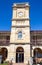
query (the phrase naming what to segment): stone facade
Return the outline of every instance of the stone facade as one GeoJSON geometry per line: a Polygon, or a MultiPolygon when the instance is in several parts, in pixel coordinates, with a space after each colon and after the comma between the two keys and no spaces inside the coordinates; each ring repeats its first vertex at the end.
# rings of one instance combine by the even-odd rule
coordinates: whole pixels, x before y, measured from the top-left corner
{"type": "MultiPolygon", "coordinates": [[[[42,31],[30,31],[30,20],[29,20],[30,18],[29,18],[29,4],[28,3],[15,3],[15,4],[13,4],[13,16],[12,16],[12,25],[11,25],[11,31],[0,31],[0,50],[3,48],[5,49],[6,48],[7,49],[7,53],[5,52],[6,55],[7,55],[6,58],[3,59],[3,61],[11,61],[12,60],[14,63],[18,63],[19,62],[19,63],[26,63],[27,65],[28,61],[29,61],[30,57],[34,57],[34,50],[36,47],[37,49],[39,48],[42,49],[42,31]],[[18,57],[18,56],[20,56],[18,57]],[[21,57],[19,58],[19,57],[21,57]],[[21,59],[20,59],[21,58],[21,59]],[[19,61],[18,61],[19,60],[19,61]]],[[[4,54],[2,50],[3,55],[2,56],[4,57],[4,54]]],[[[1,54],[1,51],[0,51],[0,54],[1,54]]]]}
{"type": "Polygon", "coordinates": [[[14,62],[17,62],[15,61],[16,60],[16,50],[18,47],[22,47],[24,49],[24,63],[28,63],[28,61],[30,57],[30,24],[29,23],[31,22],[29,21],[29,4],[28,3],[15,4],[13,5],[12,27],[11,26],[10,45],[14,45],[14,49],[13,46],[11,46],[10,48],[13,48],[13,52],[11,51],[11,53],[14,53],[9,55],[11,55],[10,57],[13,55],[14,56],[14,59],[15,59],[14,62]],[[18,34],[20,31],[22,32],[22,38],[21,39],[20,38],[18,38],[18,34]],[[27,54],[27,50],[29,50],[27,54]],[[15,50],[14,50],[15,49],[15,50]]]}

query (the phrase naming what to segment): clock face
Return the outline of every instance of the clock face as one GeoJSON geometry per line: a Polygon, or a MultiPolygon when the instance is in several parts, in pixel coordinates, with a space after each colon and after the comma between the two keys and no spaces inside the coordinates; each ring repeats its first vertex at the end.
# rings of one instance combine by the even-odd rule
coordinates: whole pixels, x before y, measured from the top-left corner
{"type": "Polygon", "coordinates": [[[23,15],[23,12],[19,12],[18,15],[21,16],[23,15]]]}

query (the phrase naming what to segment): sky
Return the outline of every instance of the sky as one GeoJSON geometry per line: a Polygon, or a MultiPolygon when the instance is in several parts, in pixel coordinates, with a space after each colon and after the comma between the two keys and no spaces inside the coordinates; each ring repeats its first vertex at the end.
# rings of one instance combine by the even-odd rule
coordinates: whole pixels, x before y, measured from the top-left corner
{"type": "Polygon", "coordinates": [[[0,0],[0,31],[10,31],[11,29],[12,17],[12,7],[13,3],[20,3],[25,2],[29,2],[30,8],[30,24],[31,30],[42,30],[42,0],[0,0]]]}

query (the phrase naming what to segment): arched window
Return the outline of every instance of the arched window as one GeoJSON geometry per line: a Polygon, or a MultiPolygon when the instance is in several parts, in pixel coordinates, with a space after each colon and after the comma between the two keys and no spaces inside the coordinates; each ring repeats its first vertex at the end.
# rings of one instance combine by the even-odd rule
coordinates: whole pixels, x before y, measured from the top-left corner
{"type": "Polygon", "coordinates": [[[21,39],[22,37],[22,32],[20,32],[22,31],[18,32],[18,38],[21,39]]]}

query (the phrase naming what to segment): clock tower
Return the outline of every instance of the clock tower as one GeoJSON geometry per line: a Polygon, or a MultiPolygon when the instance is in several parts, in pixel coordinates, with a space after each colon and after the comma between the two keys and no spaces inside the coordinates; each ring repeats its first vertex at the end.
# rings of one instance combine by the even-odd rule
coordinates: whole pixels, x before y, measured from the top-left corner
{"type": "Polygon", "coordinates": [[[27,3],[14,3],[12,8],[13,8],[12,22],[11,29],[10,42],[10,47],[11,51],[10,52],[10,56],[8,57],[13,58],[14,63],[19,63],[17,62],[22,63],[28,63],[28,62],[30,58],[30,26],[29,13],[29,4],[27,3]]]}

